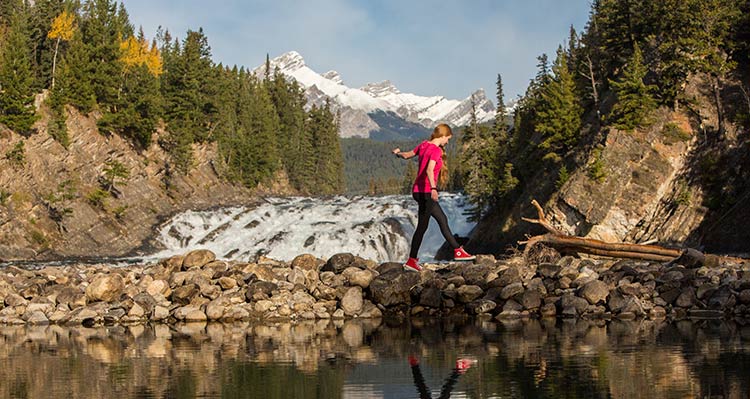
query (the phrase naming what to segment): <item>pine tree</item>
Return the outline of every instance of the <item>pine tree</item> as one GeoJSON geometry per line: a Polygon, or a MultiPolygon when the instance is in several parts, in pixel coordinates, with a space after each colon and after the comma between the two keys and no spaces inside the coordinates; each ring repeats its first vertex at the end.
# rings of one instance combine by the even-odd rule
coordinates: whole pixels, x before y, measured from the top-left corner
{"type": "Polygon", "coordinates": [[[0,51],[0,103],[0,122],[20,134],[27,135],[31,133],[31,127],[38,118],[34,104],[33,77],[31,69],[30,45],[28,38],[28,9],[20,8],[10,15],[10,21],[9,30],[0,51]]]}
{"type": "MultiPolygon", "coordinates": [[[[84,3],[83,12],[84,16],[80,24],[84,44],[89,60],[84,77],[88,80],[96,99],[96,103],[106,112],[117,112],[117,108],[121,103],[121,76],[123,72],[123,66],[120,60],[120,40],[133,35],[133,28],[127,20],[127,14],[118,13],[118,4],[110,0],[90,0],[84,3]]],[[[121,6],[120,11],[125,12],[121,6]]]]}
{"type": "Polygon", "coordinates": [[[623,71],[622,78],[618,81],[610,81],[610,84],[617,95],[617,101],[613,107],[608,119],[615,127],[625,130],[631,130],[640,126],[648,121],[648,116],[656,107],[656,103],[651,94],[653,87],[644,83],[644,79],[648,70],[644,64],[641,52],[639,46],[635,44],[632,57],[630,61],[623,71]]]}
{"type": "Polygon", "coordinates": [[[576,143],[580,135],[581,117],[583,111],[577,100],[578,97],[575,92],[575,83],[567,68],[567,58],[565,52],[559,47],[555,62],[552,68],[554,75],[541,93],[542,100],[541,107],[538,112],[538,122],[535,128],[545,137],[540,144],[541,149],[550,150],[554,152],[568,150],[576,143]]]}

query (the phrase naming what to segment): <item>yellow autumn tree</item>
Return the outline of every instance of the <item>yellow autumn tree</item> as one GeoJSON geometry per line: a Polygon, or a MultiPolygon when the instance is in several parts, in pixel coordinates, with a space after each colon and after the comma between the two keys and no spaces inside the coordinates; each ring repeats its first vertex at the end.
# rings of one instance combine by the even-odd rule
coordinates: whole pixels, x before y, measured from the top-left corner
{"type": "Polygon", "coordinates": [[[57,57],[59,46],[61,40],[68,41],[72,38],[75,30],[75,17],[71,12],[64,11],[54,19],[51,26],[51,29],[47,36],[48,38],[56,40],[53,63],[51,87],[54,88],[55,82],[56,59],[57,57]]]}
{"type": "Polygon", "coordinates": [[[160,76],[163,70],[163,66],[160,52],[154,42],[150,47],[145,39],[138,39],[133,36],[131,36],[120,43],[121,56],[120,59],[127,69],[131,68],[135,66],[146,65],[150,73],[154,76],[160,76]]]}

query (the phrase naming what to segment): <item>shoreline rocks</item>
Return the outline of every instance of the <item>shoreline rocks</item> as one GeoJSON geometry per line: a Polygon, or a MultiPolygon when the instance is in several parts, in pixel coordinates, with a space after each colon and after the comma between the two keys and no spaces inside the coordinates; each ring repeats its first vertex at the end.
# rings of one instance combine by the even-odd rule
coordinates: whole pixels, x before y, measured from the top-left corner
{"type": "Polygon", "coordinates": [[[198,250],[163,260],[156,264],[119,267],[104,265],[82,265],[35,268],[5,267],[0,270],[0,324],[27,324],[96,325],[251,320],[278,320],[400,317],[466,314],[499,320],[549,317],[599,319],[668,318],[672,319],[750,317],[750,264],[745,263],[696,268],[634,260],[598,260],[564,257],[553,263],[530,264],[519,257],[497,260],[493,256],[480,255],[475,263],[430,264],[420,273],[403,270],[399,263],[378,264],[349,254],[336,254],[326,261],[305,253],[287,263],[261,257],[256,263],[219,261],[211,251],[198,250]]]}

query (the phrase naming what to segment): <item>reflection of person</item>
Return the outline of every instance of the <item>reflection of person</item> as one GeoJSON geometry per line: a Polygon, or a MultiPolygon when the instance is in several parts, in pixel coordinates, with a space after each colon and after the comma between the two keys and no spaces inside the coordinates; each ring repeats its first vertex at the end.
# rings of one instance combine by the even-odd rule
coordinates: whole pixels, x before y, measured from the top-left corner
{"type": "MultiPolygon", "coordinates": [[[[460,375],[464,374],[471,366],[475,361],[471,359],[463,359],[461,358],[456,360],[456,365],[451,374],[446,379],[440,393],[439,399],[445,399],[450,398],[453,389],[460,375]]],[[[410,364],[415,385],[419,394],[419,399],[432,399],[432,396],[425,382],[420,370],[419,361],[413,354],[408,357],[409,364],[410,364]]]]}
{"type": "Polygon", "coordinates": [[[424,141],[411,151],[403,152],[398,148],[392,151],[395,155],[404,159],[409,159],[415,156],[419,156],[419,167],[412,191],[412,195],[418,204],[418,223],[412,239],[409,258],[404,267],[408,270],[420,271],[417,256],[424,235],[428,227],[430,216],[434,217],[438,224],[443,235],[454,250],[454,260],[472,260],[476,258],[467,253],[458,243],[452,234],[447,222],[447,217],[438,203],[438,181],[443,187],[447,179],[447,167],[445,163],[445,154],[444,147],[452,137],[451,128],[445,124],[439,124],[434,130],[429,140],[424,141]],[[440,173],[442,167],[444,173],[440,173]]]}

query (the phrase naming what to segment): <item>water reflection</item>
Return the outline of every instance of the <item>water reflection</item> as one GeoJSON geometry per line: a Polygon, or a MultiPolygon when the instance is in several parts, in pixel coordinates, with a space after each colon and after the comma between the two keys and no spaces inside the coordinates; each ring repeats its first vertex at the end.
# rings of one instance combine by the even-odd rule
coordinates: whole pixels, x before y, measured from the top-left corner
{"type": "Polygon", "coordinates": [[[247,398],[386,398],[445,397],[461,398],[512,397],[670,398],[675,397],[747,397],[750,390],[750,327],[728,322],[601,322],[537,320],[502,323],[445,319],[413,321],[408,323],[354,320],[267,324],[197,324],[91,328],[41,327],[3,327],[0,331],[0,397],[69,397],[182,398],[205,397],[247,398]],[[456,359],[468,360],[468,367],[457,367],[456,359]]]}

